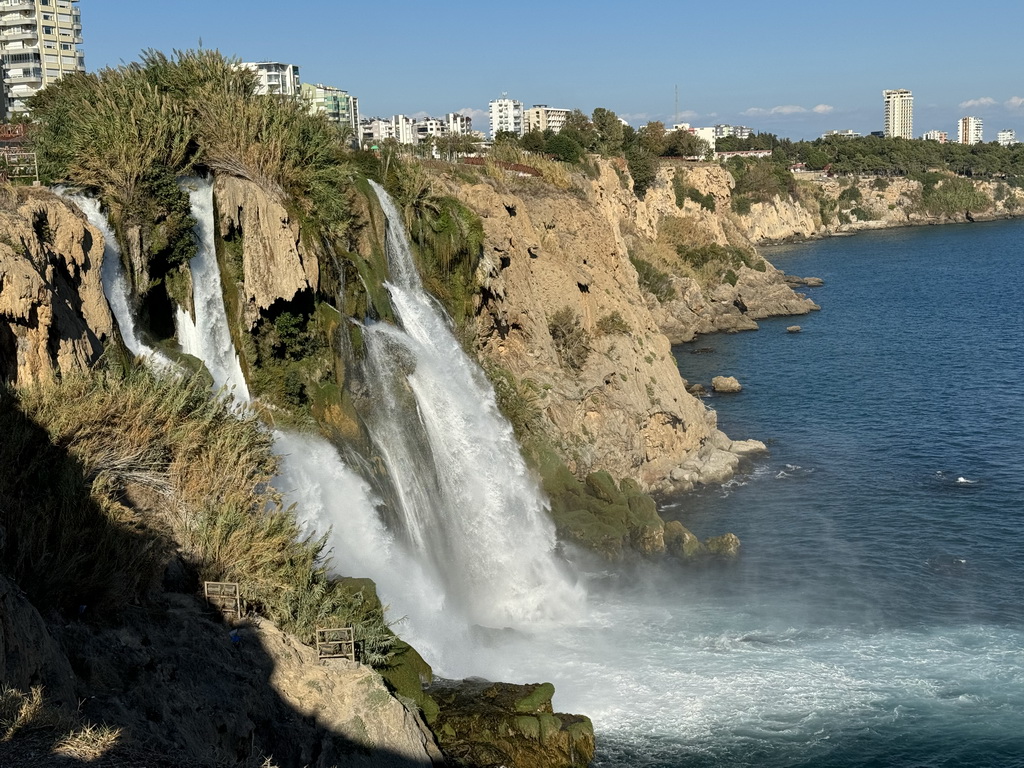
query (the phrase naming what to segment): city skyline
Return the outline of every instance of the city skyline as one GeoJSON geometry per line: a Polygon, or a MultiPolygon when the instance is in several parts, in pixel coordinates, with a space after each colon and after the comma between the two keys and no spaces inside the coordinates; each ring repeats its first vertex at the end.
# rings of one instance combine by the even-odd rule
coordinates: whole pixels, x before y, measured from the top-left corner
{"type": "Polygon", "coordinates": [[[855,8],[833,8],[802,1],[771,8],[740,0],[711,17],[681,12],[677,4],[655,1],[629,13],[607,1],[553,6],[529,1],[498,9],[458,2],[431,9],[400,0],[390,6],[386,19],[364,18],[327,0],[306,0],[291,4],[287,13],[296,23],[281,23],[281,5],[263,0],[180,1],[176,3],[104,3],[81,0],[88,70],[134,61],[146,47],[166,51],[203,46],[246,61],[278,61],[299,65],[302,81],[339,87],[359,98],[362,115],[471,113],[475,129],[486,130],[488,103],[505,93],[528,107],[539,104],[591,112],[596,106],[611,109],[636,127],[652,120],[700,125],[740,124],[795,139],[814,139],[826,131],[851,129],[863,134],[883,129],[882,90],[904,88],[914,91],[914,136],[936,129],[955,134],[959,118],[976,114],[994,131],[1008,128],[1024,134],[1024,85],[1017,77],[1015,30],[1024,19],[1024,5],[1007,2],[987,3],[982,9],[999,22],[985,26],[985,55],[964,63],[937,54],[963,44],[964,24],[952,1],[936,0],[924,12],[868,0],[855,8]],[[874,42],[881,30],[880,21],[915,31],[883,56],[874,42]],[[329,46],[317,38],[339,40],[329,46]]]}

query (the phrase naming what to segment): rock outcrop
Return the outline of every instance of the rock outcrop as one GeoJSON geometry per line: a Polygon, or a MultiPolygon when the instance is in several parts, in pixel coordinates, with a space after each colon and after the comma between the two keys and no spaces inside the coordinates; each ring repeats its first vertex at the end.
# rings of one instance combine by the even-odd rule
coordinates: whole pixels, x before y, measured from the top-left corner
{"type": "Polygon", "coordinates": [[[458,681],[437,680],[428,691],[441,704],[441,713],[435,725],[440,743],[451,765],[463,768],[585,768],[593,758],[595,749],[593,727],[588,717],[554,713],[551,700],[555,688],[549,683],[518,685],[470,679],[458,681]]]}
{"type": "Polygon", "coordinates": [[[316,291],[319,283],[318,259],[313,249],[305,247],[301,240],[299,227],[282,203],[253,182],[221,174],[216,177],[214,192],[219,212],[221,236],[227,238],[241,238],[244,299],[242,314],[249,330],[258,322],[261,311],[269,309],[277,300],[291,301],[302,291],[316,291]]]}
{"type": "Polygon", "coordinates": [[[112,334],[112,320],[102,289],[100,274],[103,256],[103,238],[76,209],[48,191],[40,189],[7,189],[0,207],[0,379],[20,385],[37,384],[71,371],[88,369],[102,355],[104,342],[112,334]]]}

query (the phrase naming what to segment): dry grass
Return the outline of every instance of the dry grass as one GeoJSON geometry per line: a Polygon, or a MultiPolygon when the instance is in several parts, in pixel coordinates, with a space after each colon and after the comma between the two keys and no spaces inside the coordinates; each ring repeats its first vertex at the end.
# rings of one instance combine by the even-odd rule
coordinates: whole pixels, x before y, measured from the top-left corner
{"type": "Polygon", "coordinates": [[[68,378],[47,386],[18,392],[0,391],[0,428],[12,438],[0,445],[0,458],[6,466],[18,465],[20,456],[34,455],[30,474],[0,475],[0,491],[14,502],[2,514],[10,546],[0,553],[0,563],[37,602],[73,609],[82,603],[98,610],[116,608],[139,598],[161,573],[172,549],[177,548],[202,580],[239,581],[248,606],[309,643],[317,626],[354,626],[372,663],[385,663],[393,641],[379,606],[330,579],[323,557],[324,540],[303,536],[293,510],[285,507],[271,483],[279,467],[270,435],[253,414],[239,413],[228,402],[210,397],[203,379],[158,378],[143,370],[124,375],[103,373],[68,378]],[[126,502],[132,487],[144,486],[161,501],[158,509],[135,509],[126,502]],[[40,489],[38,493],[19,496],[25,487],[40,489]]]}
{"type": "Polygon", "coordinates": [[[92,762],[106,755],[119,744],[122,734],[121,729],[84,722],[77,717],[47,705],[42,688],[34,687],[27,693],[5,686],[0,689],[0,744],[29,740],[47,750],[50,754],[63,756],[86,762],[92,762]]]}

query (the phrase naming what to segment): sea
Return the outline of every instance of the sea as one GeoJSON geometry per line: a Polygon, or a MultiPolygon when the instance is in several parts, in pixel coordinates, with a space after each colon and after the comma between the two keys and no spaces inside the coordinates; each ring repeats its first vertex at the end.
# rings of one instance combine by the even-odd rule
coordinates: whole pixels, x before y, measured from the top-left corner
{"type": "Polygon", "coordinates": [[[663,517],[679,520],[701,538],[732,531],[743,541],[736,561],[686,565],[668,560],[586,571],[589,600],[585,617],[502,644],[488,665],[498,679],[550,679],[556,684],[555,709],[590,715],[599,739],[595,766],[837,766],[1024,766],[1024,300],[1024,221],[1002,221],[881,231],[765,250],[765,255],[786,273],[824,278],[824,286],[804,289],[823,309],[810,315],[762,320],[758,331],[707,336],[673,349],[684,379],[709,385],[713,375],[736,376],[743,392],[707,398],[728,436],[763,440],[769,448],[724,485],[660,500],[663,517]]]}

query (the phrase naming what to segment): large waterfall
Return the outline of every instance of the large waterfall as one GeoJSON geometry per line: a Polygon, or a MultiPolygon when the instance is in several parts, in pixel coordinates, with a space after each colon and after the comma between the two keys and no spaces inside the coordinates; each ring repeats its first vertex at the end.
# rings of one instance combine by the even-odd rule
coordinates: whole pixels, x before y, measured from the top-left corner
{"type": "MultiPolygon", "coordinates": [[[[545,514],[544,501],[526,470],[509,425],[499,414],[492,391],[479,370],[460,349],[443,314],[422,289],[400,218],[384,191],[376,189],[388,219],[387,250],[394,283],[388,286],[401,328],[381,323],[366,326],[368,379],[376,406],[367,417],[372,436],[396,494],[389,518],[401,530],[389,531],[368,483],[344,463],[334,445],[316,435],[274,431],[275,450],[282,459],[277,486],[295,506],[308,533],[329,532],[328,546],[336,574],[372,577],[398,631],[447,675],[477,674],[486,671],[472,651],[474,625],[496,627],[565,619],[582,605],[582,589],[574,586],[556,561],[554,529],[545,514]]],[[[197,252],[192,262],[194,316],[180,309],[176,318],[181,349],[205,363],[217,388],[245,406],[251,397],[229,331],[215,249],[212,185],[203,179],[185,181],[196,222],[197,252]]],[[[144,354],[124,287],[110,293],[120,330],[135,354],[144,354]]],[[[78,203],[98,218],[93,222],[109,233],[97,204],[84,199],[78,203]]],[[[116,277],[104,273],[105,288],[118,285],[116,277]]],[[[120,266],[119,257],[106,260],[120,266]]]]}
{"type": "Polygon", "coordinates": [[[401,329],[381,322],[366,326],[367,357],[371,381],[376,382],[378,404],[371,418],[371,433],[397,490],[403,534],[416,557],[438,575],[451,599],[464,609],[473,622],[489,626],[517,625],[547,618],[563,619],[581,604],[582,592],[571,584],[554,557],[555,531],[543,507],[545,503],[520,454],[510,425],[499,413],[493,392],[482,373],[461,349],[445,316],[422,287],[402,220],[386,191],[372,181],[387,220],[386,249],[392,282],[387,285],[401,329]]]}

